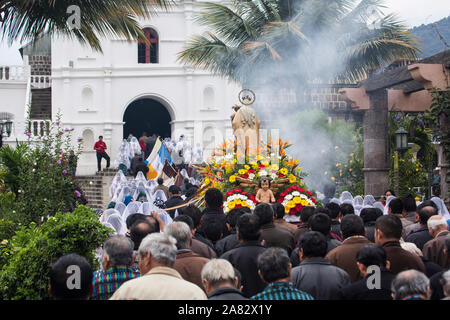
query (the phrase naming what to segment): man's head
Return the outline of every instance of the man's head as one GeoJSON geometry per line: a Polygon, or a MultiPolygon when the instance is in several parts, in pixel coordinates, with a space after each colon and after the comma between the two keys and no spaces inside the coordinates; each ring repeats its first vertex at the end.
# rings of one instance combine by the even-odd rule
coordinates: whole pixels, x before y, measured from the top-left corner
{"type": "Polygon", "coordinates": [[[434,238],[440,233],[443,231],[449,230],[449,227],[445,218],[439,215],[434,215],[428,219],[427,224],[430,235],[434,238]]]}
{"type": "Polygon", "coordinates": [[[264,282],[269,284],[276,282],[289,282],[291,278],[291,270],[292,266],[290,262],[290,259],[287,253],[284,249],[273,247],[267,249],[262,253],[258,257],[257,261],[258,269],[258,273],[261,278],[264,282]]]}
{"type": "Polygon", "coordinates": [[[385,250],[382,246],[375,244],[369,244],[361,248],[360,248],[356,256],[356,262],[362,276],[366,277],[368,273],[367,270],[370,266],[376,266],[381,268],[390,269],[390,263],[387,259],[387,255],[385,250]]]}
{"type": "Polygon", "coordinates": [[[341,224],[341,230],[343,238],[346,239],[353,236],[365,236],[365,233],[364,222],[362,218],[358,216],[354,215],[347,215],[342,219],[341,224]]]}
{"type": "Polygon", "coordinates": [[[83,257],[76,254],[69,254],[60,258],[50,266],[50,285],[49,289],[52,299],[59,300],[88,300],[92,293],[93,287],[92,283],[93,279],[93,271],[88,261],[83,257]],[[79,281],[70,281],[75,276],[79,276],[79,281]],[[68,286],[78,282],[79,286],[68,286]]]}
{"type": "Polygon", "coordinates": [[[99,141],[103,141],[103,136],[99,136],[99,141]]]}
{"type": "Polygon", "coordinates": [[[267,224],[272,223],[274,219],[274,212],[271,205],[267,203],[260,203],[255,207],[254,211],[254,215],[258,216],[260,225],[263,226],[267,224]]]}
{"type": "Polygon", "coordinates": [[[276,219],[283,219],[286,213],[285,214],[285,209],[283,205],[280,203],[276,202],[271,204],[276,219]]]}
{"type": "Polygon", "coordinates": [[[391,284],[392,296],[394,300],[403,300],[408,297],[419,296],[424,299],[428,300],[430,296],[430,281],[423,273],[416,270],[408,270],[402,272],[398,274],[391,284]]]}
{"type": "Polygon", "coordinates": [[[209,295],[215,290],[219,288],[226,287],[236,288],[238,280],[235,274],[235,270],[229,261],[222,259],[212,259],[202,267],[201,276],[202,282],[205,288],[207,295],[209,295]]]}
{"type": "Polygon", "coordinates": [[[299,246],[300,250],[299,251],[300,260],[302,261],[309,258],[314,258],[318,257],[323,258],[327,253],[327,240],[325,236],[320,232],[313,231],[309,231],[304,234],[300,241],[299,246]]]}
{"type": "Polygon", "coordinates": [[[312,216],[309,220],[309,227],[311,231],[315,231],[320,232],[325,236],[329,236],[329,235],[331,231],[331,220],[328,215],[327,215],[323,213],[317,213],[312,216]]]}
{"type": "Polygon", "coordinates": [[[128,230],[130,229],[132,225],[138,221],[145,221],[146,215],[138,213],[136,213],[128,216],[126,220],[126,225],[128,230]]]}
{"type": "Polygon", "coordinates": [[[434,208],[430,206],[426,206],[421,208],[420,208],[416,214],[416,220],[423,226],[427,226],[427,223],[429,219],[433,216],[437,215],[437,210],[434,208]]]}
{"type": "Polygon", "coordinates": [[[338,220],[340,217],[341,219],[341,213],[340,206],[337,204],[333,202],[331,202],[327,204],[326,207],[329,211],[329,216],[331,220],[338,220]]]}
{"type": "Polygon", "coordinates": [[[158,186],[159,185],[163,185],[164,181],[161,177],[157,179],[158,186]]]}
{"type": "Polygon", "coordinates": [[[102,261],[103,269],[106,270],[112,267],[117,266],[131,266],[135,259],[134,252],[133,254],[134,245],[133,241],[126,237],[121,235],[114,235],[107,240],[104,244],[103,249],[103,257],[102,261]]]}
{"type": "Polygon", "coordinates": [[[201,222],[202,214],[201,210],[197,207],[191,204],[185,207],[177,209],[179,214],[180,215],[184,215],[188,216],[192,219],[194,226],[194,228],[198,230],[200,228],[201,222]]]}
{"type": "Polygon", "coordinates": [[[238,218],[237,227],[237,236],[240,241],[252,241],[259,240],[260,234],[260,225],[258,216],[251,214],[246,213],[242,215],[242,216],[238,218]]]}
{"type": "Polygon", "coordinates": [[[244,214],[244,211],[239,208],[234,208],[227,213],[226,219],[227,229],[230,231],[234,229],[235,229],[237,222],[239,217],[244,214]]]}
{"type": "Polygon", "coordinates": [[[217,242],[219,240],[223,237],[223,232],[225,228],[222,221],[221,220],[207,219],[202,222],[202,231],[204,234],[205,238],[213,243],[217,242]]]}
{"type": "Polygon", "coordinates": [[[190,216],[186,215],[178,215],[177,217],[172,220],[175,222],[182,222],[186,223],[189,227],[191,231],[192,234],[196,233],[195,232],[194,224],[192,219],[190,216]]]}
{"type": "Polygon", "coordinates": [[[405,212],[416,212],[417,208],[416,202],[414,197],[410,194],[406,196],[402,198],[401,198],[405,212]]]}
{"type": "Polygon", "coordinates": [[[430,200],[427,200],[423,202],[417,207],[417,212],[421,209],[425,207],[429,206],[433,207],[437,212],[438,209],[437,204],[430,200]]]}
{"type": "Polygon", "coordinates": [[[142,276],[149,272],[152,268],[160,266],[168,267],[172,267],[176,259],[177,248],[176,245],[176,241],[174,238],[163,233],[154,233],[150,234],[143,239],[139,247],[139,261],[138,265],[142,276]]]}
{"type": "Polygon", "coordinates": [[[185,249],[190,249],[192,244],[192,235],[191,230],[189,227],[189,225],[183,222],[173,222],[173,223],[167,226],[165,230],[165,232],[168,236],[172,236],[176,241],[176,245],[178,250],[185,249]]]}
{"type": "Polygon", "coordinates": [[[403,203],[401,199],[397,198],[390,200],[388,207],[389,205],[388,213],[391,214],[403,214],[404,210],[403,203]]]}
{"type": "Polygon", "coordinates": [[[354,214],[354,208],[352,204],[346,203],[344,203],[340,205],[340,209],[342,216],[345,216],[350,214],[354,214]]]}
{"type": "Polygon", "coordinates": [[[300,220],[304,223],[308,223],[309,220],[313,215],[315,211],[315,208],[313,207],[303,207],[300,214],[300,220]]]}
{"type": "Polygon", "coordinates": [[[180,187],[176,186],[177,185],[173,185],[169,187],[169,197],[180,196],[181,196],[181,192],[182,194],[180,187]]]}
{"type": "Polygon", "coordinates": [[[441,285],[442,283],[443,292],[446,297],[450,297],[450,269],[442,274],[441,285]]]}
{"type": "Polygon", "coordinates": [[[391,241],[399,241],[402,236],[403,227],[400,218],[394,215],[383,215],[376,220],[374,237],[377,244],[382,245],[386,242],[391,241]]]}
{"type": "Polygon", "coordinates": [[[205,196],[205,202],[207,207],[210,208],[221,208],[223,204],[223,195],[221,191],[215,188],[211,188],[206,191],[205,196]]]}
{"type": "Polygon", "coordinates": [[[363,219],[364,223],[375,222],[379,217],[383,215],[383,212],[377,208],[363,208],[360,213],[360,217],[363,219]]]}
{"type": "Polygon", "coordinates": [[[138,220],[131,226],[130,231],[130,237],[134,244],[134,250],[136,250],[140,247],[141,242],[146,236],[150,234],[155,233],[155,227],[146,221],[140,220],[138,220]]]}

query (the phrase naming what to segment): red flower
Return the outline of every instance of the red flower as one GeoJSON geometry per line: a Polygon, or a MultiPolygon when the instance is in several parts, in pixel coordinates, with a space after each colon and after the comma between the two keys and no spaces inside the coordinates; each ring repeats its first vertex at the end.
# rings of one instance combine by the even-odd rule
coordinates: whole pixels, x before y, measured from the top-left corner
{"type": "Polygon", "coordinates": [[[229,196],[233,195],[234,191],[229,191],[225,194],[228,196],[229,196]]]}
{"type": "Polygon", "coordinates": [[[247,172],[246,174],[242,175],[242,178],[247,179],[248,179],[249,176],[247,172]]]}
{"type": "Polygon", "coordinates": [[[234,192],[237,193],[241,193],[242,191],[242,189],[235,189],[234,192]]]}
{"type": "Polygon", "coordinates": [[[242,192],[242,195],[244,195],[248,196],[249,195],[248,192],[242,192]]]}
{"type": "Polygon", "coordinates": [[[265,168],[266,166],[262,164],[259,164],[259,168],[265,168]]]}
{"type": "Polygon", "coordinates": [[[224,201],[226,201],[226,197],[224,195],[223,200],[224,201]]]}
{"type": "Polygon", "coordinates": [[[234,207],[237,208],[241,208],[243,206],[240,204],[238,204],[234,207]]]}
{"type": "Polygon", "coordinates": [[[287,195],[287,192],[282,192],[284,193],[280,193],[280,197],[284,197],[283,198],[287,195]]]}
{"type": "Polygon", "coordinates": [[[304,207],[300,204],[297,204],[295,208],[297,211],[301,211],[303,208],[304,207]]]}
{"type": "Polygon", "coordinates": [[[255,201],[255,196],[253,195],[249,195],[248,198],[253,201],[255,201]]]}
{"type": "Polygon", "coordinates": [[[285,191],[288,193],[292,192],[293,191],[292,188],[289,188],[285,191]]]}
{"type": "Polygon", "coordinates": [[[308,191],[305,192],[310,196],[312,196],[312,193],[308,191]]]}
{"type": "Polygon", "coordinates": [[[295,215],[296,213],[296,208],[294,207],[293,209],[292,207],[289,213],[291,215],[295,215]]]}
{"type": "Polygon", "coordinates": [[[303,192],[301,193],[306,193],[306,190],[305,190],[301,188],[300,187],[298,191],[303,192]]]}
{"type": "Polygon", "coordinates": [[[253,169],[249,169],[248,172],[249,173],[253,173],[254,175],[255,171],[253,169]]]}
{"type": "Polygon", "coordinates": [[[279,173],[278,172],[278,177],[281,178],[285,177],[283,174],[279,173]]]}
{"type": "Polygon", "coordinates": [[[281,203],[285,200],[283,198],[279,198],[277,201],[279,203],[281,203]]]}
{"type": "Polygon", "coordinates": [[[316,199],[312,198],[311,197],[311,201],[315,204],[316,204],[316,199]]]}

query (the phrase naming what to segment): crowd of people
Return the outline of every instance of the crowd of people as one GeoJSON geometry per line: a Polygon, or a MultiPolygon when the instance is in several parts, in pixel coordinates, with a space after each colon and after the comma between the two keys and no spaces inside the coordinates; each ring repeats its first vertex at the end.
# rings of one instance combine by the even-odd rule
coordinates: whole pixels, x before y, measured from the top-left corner
{"type": "Polygon", "coordinates": [[[287,222],[283,206],[278,203],[259,203],[253,211],[248,208],[235,208],[225,215],[222,208],[224,196],[220,190],[212,188],[205,193],[205,210],[201,210],[193,204],[186,204],[181,197],[181,188],[170,185],[168,202],[172,212],[153,210],[130,211],[127,215],[103,213],[99,220],[117,230],[99,250],[100,270],[93,270],[85,258],[73,254],[62,257],[50,267],[50,292],[53,299],[134,300],[194,300],[430,300],[450,299],[450,239],[448,210],[440,201],[424,201],[418,205],[412,195],[399,198],[391,195],[380,207],[372,196],[353,197],[346,191],[338,198],[324,199],[322,207],[303,207],[298,224],[287,222]],[[79,290],[69,290],[65,285],[69,275],[65,271],[70,265],[79,265],[83,276],[79,290]]]}

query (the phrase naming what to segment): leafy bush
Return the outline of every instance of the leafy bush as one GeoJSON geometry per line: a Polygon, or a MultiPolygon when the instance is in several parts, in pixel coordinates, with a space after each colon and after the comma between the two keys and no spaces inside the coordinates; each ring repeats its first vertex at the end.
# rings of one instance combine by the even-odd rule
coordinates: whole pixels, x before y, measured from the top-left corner
{"type": "Polygon", "coordinates": [[[78,206],[74,211],[64,214],[60,212],[38,227],[35,223],[31,223],[29,227],[22,227],[2,251],[7,260],[0,273],[0,294],[2,299],[23,300],[40,300],[49,298],[48,288],[49,282],[49,266],[62,256],[71,253],[75,253],[86,257],[95,270],[99,265],[95,258],[95,250],[103,244],[112,231],[100,223],[97,216],[90,208],[83,206],[78,206]]]}

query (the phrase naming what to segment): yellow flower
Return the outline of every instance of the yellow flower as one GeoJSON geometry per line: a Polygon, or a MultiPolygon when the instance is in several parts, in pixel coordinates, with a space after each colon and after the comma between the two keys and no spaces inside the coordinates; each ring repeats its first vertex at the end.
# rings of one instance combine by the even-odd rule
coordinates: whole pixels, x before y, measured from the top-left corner
{"type": "Polygon", "coordinates": [[[233,200],[232,202],[230,202],[228,203],[228,207],[230,210],[235,208],[235,204],[233,200]]]}
{"type": "Polygon", "coordinates": [[[271,167],[273,170],[278,171],[279,169],[279,165],[277,164],[273,164],[271,167]]]}
{"type": "Polygon", "coordinates": [[[238,171],[239,175],[244,175],[246,172],[246,170],[242,169],[241,169],[238,171]]]}
{"type": "Polygon", "coordinates": [[[247,171],[248,169],[249,171],[250,167],[249,165],[245,165],[244,167],[247,171]]]}
{"type": "Polygon", "coordinates": [[[235,205],[239,205],[243,203],[242,202],[240,199],[235,199],[234,201],[235,205]]]}
{"type": "Polygon", "coordinates": [[[236,182],[236,177],[237,176],[233,175],[231,177],[230,175],[229,181],[232,183],[236,182]]]}
{"type": "Polygon", "coordinates": [[[268,167],[269,166],[269,162],[266,160],[261,162],[264,166],[268,167]]]}
{"type": "Polygon", "coordinates": [[[262,156],[258,154],[256,158],[258,162],[259,161],[263,159],[263,157],[262,156]]]}
{"type": "Polygon", "coordinates": [[[290,211],[290,208],[286,206],[285,208],[285,212],[287,215],[290,211]]]}
{"type": "Polygon", "coordinates": [[[298,204],[302,202],[302,199],[299,197],[294,197],[293,200],[295,204],[298,204]]]}
{"type": "Polygon", "coordinates": [[[287,204],[287,207],[292,208],[296,206],[294,201],[290,200],[287,204]]]}
{"type": "Polygon", "coordinates": [[[295,176],[291,174],[289,177],[289,183],[291,183],[291,184],[296,182],[296,177],[295,176]]]}
{"type": "Polygon", "coordinates": [[[284,175],[287,175],[288,171],[287,168],[282,168],[281,170],[280,168],[280,173],[284,175]]]}
{"type": "Polygon", "coordinates": [[[205,178],[204,183],[204,185],[209,185],[210,183],[210,179],[209,178],[205,178]]]}

